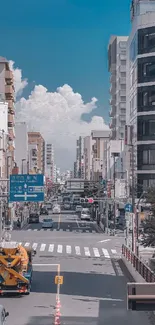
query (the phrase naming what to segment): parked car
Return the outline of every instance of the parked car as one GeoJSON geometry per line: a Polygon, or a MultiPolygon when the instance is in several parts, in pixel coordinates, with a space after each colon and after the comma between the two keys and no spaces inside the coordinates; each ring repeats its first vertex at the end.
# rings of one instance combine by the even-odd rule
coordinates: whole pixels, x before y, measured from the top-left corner
{"type": "Polygon", "coordinates": [[[81,212],[81,217],[80,215],[81,220],[90,220],[91,219],[90,210],[87,208],[83,208],[81,212]]]}
{"type": "Polygon", "coordinates": [[[43,215],[48,215],[49,214],[47,208],[46,207],[42,207],[40,210],[40,214],[43,215]]]}
{"type": "Polygon", "coordinates": [[[81,205],[77,205],[75,209],[76,213],[78,213],[82,211],[82,206],[81,205]]]}
{"type": "Polygon", "coordinates": [[[29,218],[28,216],[28,221],[29,225],[31,223],[39,223],[39,214],[35,212],[34,213],[30,213],[29,218]]]}
{"type": "Polygon", "coordinates": [[[53,221],[54,220],[50,219],[46,218],[48,219],[44,219],[42,223],[42,228],[53,228],[53,221]]]}
{"type": "Polygon", "coordinates": [[[6,312],[5,308],[1,305],[0,306],[0,325],[4,325],[6,321],[6,319],[9,315],[9,312],[6,312]]]}
{"type": "Polygon", "coordinates": [[[55,205],[54,207],[53,205],[53,211],[52,209],[53,214],[58,214],[62,211],[61,210],[59,205],[55,205]]]}

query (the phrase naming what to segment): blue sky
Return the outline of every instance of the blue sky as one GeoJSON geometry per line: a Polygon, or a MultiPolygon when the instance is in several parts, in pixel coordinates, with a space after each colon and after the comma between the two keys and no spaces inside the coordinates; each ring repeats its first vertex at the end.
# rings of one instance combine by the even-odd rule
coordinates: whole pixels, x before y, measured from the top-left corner
{"type": "Polygon", "coordinates": [[[33,85],[33,80],[37,84],[41,84],[47,87],[51,91],[55,91],[57,87],[61,86],[66,83],[70,85],[74,90],[80,93],[85,101],[90,100],[94,96],[98,98],[99,102],[95,115],[101,115],[108,122],[108,112],[109,106],[108,102],[109,94],[108,90],[109,86],[109,82],[107,66],[107,45],[111,34],[124,35],[128,35],[130,30],[130,0],[113,0],[109,1],[101,0],[45,0],[43,1],[29,0],[21,2],[20,0],[8,0],[7,2],[1,1],[0,38],[1,55],[13,60],[22,70],[23,76],[29,79],[29,85],[25,91],[26,96],[33,85]]]}

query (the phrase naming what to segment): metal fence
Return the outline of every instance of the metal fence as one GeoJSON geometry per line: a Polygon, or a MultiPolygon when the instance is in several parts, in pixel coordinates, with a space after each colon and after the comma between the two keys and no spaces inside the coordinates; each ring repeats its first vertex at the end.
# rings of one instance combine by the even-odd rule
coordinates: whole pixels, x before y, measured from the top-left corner
{"type": "Polygon", "coordinates": [[[155,282],[155,273],[139,258],[126,246],[124,245],[122,245],[122,254],[132,265],[139,274],[144,278],[146,282],[155,282]]]}

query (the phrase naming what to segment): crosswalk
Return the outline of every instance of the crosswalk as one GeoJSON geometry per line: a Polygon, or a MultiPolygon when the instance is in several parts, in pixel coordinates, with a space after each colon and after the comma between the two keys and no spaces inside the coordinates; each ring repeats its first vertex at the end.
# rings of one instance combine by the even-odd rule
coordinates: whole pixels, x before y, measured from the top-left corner
{"type": "Polygon", "coordinates": [[[54,256],[55,254],[58,255],[63,254],[64,256],[69,255],[73,255],[89,257],[101,258],[105,258],[108,259],[116,257],[118,258],[121,254],[119,253],[114,249],[109,249],[93,247],[86,247],[76,246],[57,244],[50,244],[40,243],[20,242],[19,244],[27,248],[31,247],[38,252],[43,253],[52,253],[54,256]]]}
{"type": "Polygon", "coordinates": [[[81,228],[53,228],[55,229],[51,228],[47,228],[43,229],[44,228],[38,229],[39,228],[31,229],[33,228],[23,229],[26,230],[30,232],[41,232],[39,231],[46,232],[66,232],[81,233],[95,233],[99,232],[97,230],[85,227],[81,228]]]}

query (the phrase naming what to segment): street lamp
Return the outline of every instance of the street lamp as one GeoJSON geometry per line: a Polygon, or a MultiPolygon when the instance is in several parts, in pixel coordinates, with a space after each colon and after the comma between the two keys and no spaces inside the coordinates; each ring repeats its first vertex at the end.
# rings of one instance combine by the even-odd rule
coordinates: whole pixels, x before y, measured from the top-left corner
{"type": "Polygon", "coordinates": [[[22,174],[24,174],[24,163],[23,165],[24,161],[26,161],[26,159],[22,159],[22,174]]]}

